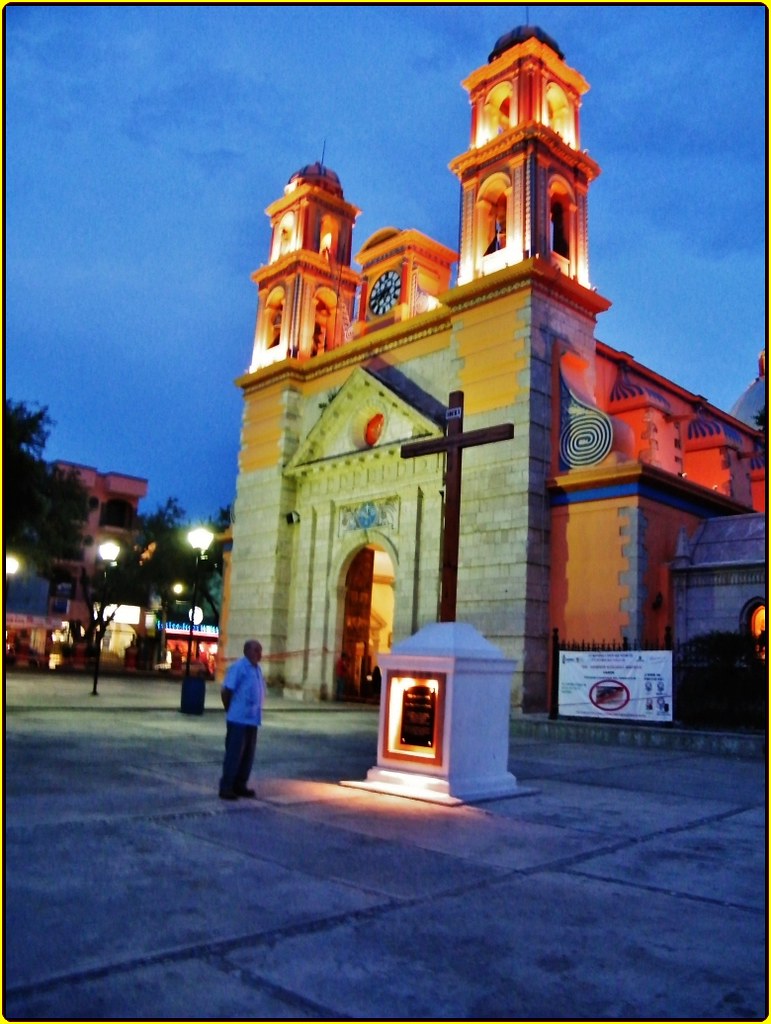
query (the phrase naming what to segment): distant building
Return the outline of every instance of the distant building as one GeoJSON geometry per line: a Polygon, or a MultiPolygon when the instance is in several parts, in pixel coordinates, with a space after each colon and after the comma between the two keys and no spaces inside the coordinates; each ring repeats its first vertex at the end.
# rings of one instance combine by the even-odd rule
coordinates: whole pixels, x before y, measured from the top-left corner
{"type": "Polygon", "coordinates": [[[379,656],[438,616],[445,456],[400,457],[402,443],[444,434],[451,392],[464,393],[465,431],[513,422],[514,438],[464,453],[457,613],[517,662],[512,705],[527,712],[548,709],[551,631],[569,639],[663,643],[668,629],[679,630],[672,573],[682,534],[692,538],[704,524],[765,508],[765,465],[760,432],[595,337],[596,321],[611,304],[592,287],[589,271],[588,190],[601,169],[582,147],[579,108],[589,84],[565,60],[553,38],[528,25],[499,38],[486,63],[469,74],[470,142],[450,164],[461,188],[459,255],[414,229],[381,228],[364,243],[352,267],[352,228],[360,210],[345,199],[338,175],[319,162],[291,175],[282,196],[266,208],[273,232],[266,264],[256,271],[257,315],[250,369],[238,380],[244,399],[238,483],[223,622],[227,660],[238,656],[244,640],[253,635],[264,641],[266,674],[298,700],[330,691],[336,657],[345,650],[353,667],[352,692],[359,696],[379,656]]]}
{"type": "Polygon", "coordinates": [[[758,427],[758,417],[766,410],[767,398],[766,375],[766,354],[763,350],[758,357],[758,374],[754,381],[748,386],[730,410],[732,416],[753,427],[758,427]]]}
{"type": "MultiPolygon", "coordinates": [[[[53,653],[59,644],[72,641],[89,620],[89,608],[84,598],[81,582],[82,572],[91,577],[99,564],[99,545],[109,540],[127,548],[135,528],[139,501],[147,495],[148,480],[113,472],[102,473],[91,467],[59,460],[55,466],[65,473],[75,472],[88,494],[88,519],[83,528],[83,546],[79,560],[57,562],[51,581],[42,581],[36,576],[22,571],[10,581],[8,588],[8,609],[6,617],[6,643],[15,646],[22,631],[26,632],[32,649],[43,653],[53,653]],[[35,592],[34,608],[30,603],[30,595],[35,592]]],[[[144,633],[145,625],[140,608],[124,608],[117,616],[104,641],[103,650],[121,653],[138,631],[144,633]]]]}
{"type": "Polygon", "coordinates": [[[689,537],[682,529],[671,567],[676,614],[675,631],[680,643],[712,631],[742,632],[765,640],[766,622],[766,531],[765,516],[758,513],[711,519],[702,522],[689,537]]]}

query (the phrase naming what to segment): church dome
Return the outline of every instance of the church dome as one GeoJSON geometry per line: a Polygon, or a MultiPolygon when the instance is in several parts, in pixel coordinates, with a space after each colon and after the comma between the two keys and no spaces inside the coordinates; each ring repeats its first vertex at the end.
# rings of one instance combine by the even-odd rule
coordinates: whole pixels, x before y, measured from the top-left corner
{"type": "Polygon", "coordinates": [[[507,50],[531,38],[536,38],[554,51],[560,59],[564,60],[564,54],[554,39],[537,26],[526,25],[517,27],[499,38],[489,56],[488,60],[489,64],[507,50]]]}
{"type": "Polygon", "coordinates": [[[758,377],[745,390],[730,410],[731,415],[754,428],[758,427],[757,416],[766,407],[765,350],[759,355],[758,377]]]}
{"type": "Polygon", "coordinates": [[[290,177],[288,185],[304,183],[314,184],[339,197],[343,197],[343,190],[338,175],[319,161],[301,168],[290,177]]]}
{"type": "Polygon", "coordinates": [[[377,231],[371,236],[367,240],[363,246],[361,252],[363,253],[381,244],[386,241],[398,236],[399,232],[396,228],[390,227],[385,227],[377,231]]]}

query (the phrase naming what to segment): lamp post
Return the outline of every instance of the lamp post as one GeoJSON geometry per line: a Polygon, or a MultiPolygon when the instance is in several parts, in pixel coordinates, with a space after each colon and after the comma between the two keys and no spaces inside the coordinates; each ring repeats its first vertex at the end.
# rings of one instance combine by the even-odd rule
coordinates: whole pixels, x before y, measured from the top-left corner
{"type": "Polygon", "coordinates": [[[13,577],[18,571],[20,567],[20,562],[13,554],[6,554],[5,559],[5,578],[4,601],[7,610],[7,598],[9,586],[9,577],[13,577]]]}
{"type": "Polygon", "coordinates": [[[187,653],[186,668],[182,683],[181,698],[181,712],[189,714],[203,714],[205,698],[205,679],[199,676],[191,678],[190,669],[197,605],[198,579],[200,562],[206,557],[206,553],[214,538],[210,531],[202,527],[189,531],[187,539],[196,552],[187,653]]]}
{"type": "Polygon", "coordinates": [[[102,621],[102,630],[97,630],[96,654],[93,680],[92,695],[98,695],[97,689],[104,629],[104,614],[107,597],[108,572],[110,567],[115,565],[121,549],[119,545],[114,542],[108,541],[101,544],[98,549],[100,557],[104,563],[103,579],[100,608],[100,614],[102,621]]]}
{"type": "Polygon", "coordinates": [[[5,635],[5,652],[7,656],[8,650],[7,618],[8,612],[8,598],[10,578],[14,576],[18,571],[20,567],[19,559],[10,554],[6,554],[5,559],[4,605],[4,625],[6,626],[5,635]]]}

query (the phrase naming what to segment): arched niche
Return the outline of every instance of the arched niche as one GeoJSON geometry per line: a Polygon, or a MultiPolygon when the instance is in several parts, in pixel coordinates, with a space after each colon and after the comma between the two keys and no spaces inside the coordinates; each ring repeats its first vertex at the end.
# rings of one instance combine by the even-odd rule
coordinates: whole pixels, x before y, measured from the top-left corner
{"type": "Polygon", "coordinates": [[[338,332],[337,327],[337,296],[329,287],[320,287],[313,294],[313,318],[309,350],[310,357],[314,357],[336,346],[335,336],[338,332]]]}
{"type": "Polygon", "coordinates": [[[485,130],[485,137],[483,141],[488,141],[511,127],[512,121],[513,90],[510,82],[499,82],[487,95],[484,106],[485,116],[484,120],[485,130]]]}
{"type": "Polygon", "coordinates": [[[322,216],[319,237],[319,253],[331,262],[338,262],[338,254],[339,223],[337,218],[329,214],[322,216]]]}
{"type": "Polygon", "coordinates": [[[265,305],[265,349],[274,349],[280,345],[282,338],[285,303],[285,296],[284,289],[276,286],[268,295],[265,305]]]}
{"type": "Polygon", "coordinates": [[[566,180],[559,176],[554,176],[550,182],[548,191],[550,228],[549,229],[549,244],[552,255],[557,257],[559,261],[566,261],[568,269],[571,265],[571,261],[575,256],[575,201],[573,192],[566,180]]]}
{"type": "Polygon", "coordinates": [[[565,92],[561,86],[552,81],[548,84],[545,92],[547,125],[560,136],[568,145],[575,146],[574,129],[574,118],[572,106],[565,92]]]}
{"type": "Polygon", "coordinates": [[[282,217],[275,227],[274,232],[271,262],[275,261],[296,248],[296,217],[294,211],[287,211],[282,217]]]}
{"type": "Polygon", "coordinates": [[[488,257],[506,248],[508,235],[510,198],[511,194],[509,178],[502,174],[495,174],[486,180],[480,189],[476,205],[476,235],[480,258],[488,257]]]}

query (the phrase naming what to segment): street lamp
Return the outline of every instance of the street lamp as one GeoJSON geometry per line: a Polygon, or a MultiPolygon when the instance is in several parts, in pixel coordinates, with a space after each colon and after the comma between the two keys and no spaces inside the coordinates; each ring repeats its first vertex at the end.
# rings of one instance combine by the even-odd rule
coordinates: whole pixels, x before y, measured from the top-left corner
{"type": "Polygon", "coordinates": [[[14,576],[18,571],[20,567],[20,561],[14,556],[6,553],[5,560],[4,602],[4,616],[5,614],[4,626],[6,626],[5,635],[5,651],[7,655],[8,649],[7,619],[8,611],[8,598],[10,578],[14,576]]]}
{"type": "Polygon", "coordinates": [[[181,712],[189,714],[203,714],[205,698],[205,679],[201,677],[191,678],[190,673],[190,668],[197,608],[197,599],[199,568],[201,560],[205,559],[206,553],[214,538],[213,534],[207,529],[201,527],[188,532],[187,540],[196,551],[196,556],[190,618],[185,676],[183,677],[181,695],[181,712]]]}
{"type": "Polygon", "coordinates": [[[5,559],[5,579],[4,602],[7,610],[7,599],[9,584],[9,577],[13,577],[18,571],[20,567],[20,562],[16,557],[10,554],[6,554],[5,559]]]}
{"type": "Polygon", "coordinates": [[[104,614],[107,596],[108,569],[115,565],[121,549],[117,542],[107,541],[98,546],[99,555],[104,564],[102,591],[100,607],[100,613],[102,620],[102,630],[97,630],[97,640],[92,695],[98,695],[97,688],[103,637],[105,624],[104,619],[104,614]]]}

